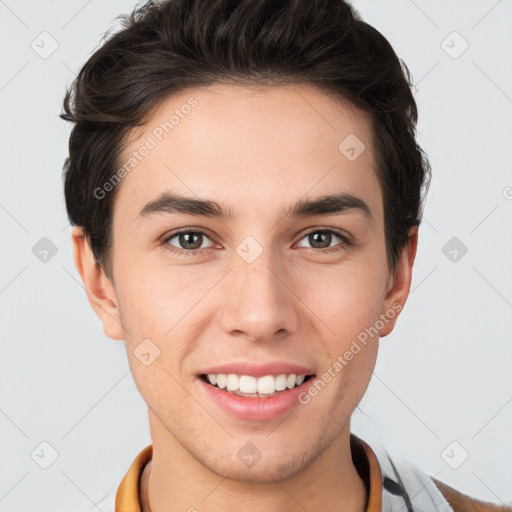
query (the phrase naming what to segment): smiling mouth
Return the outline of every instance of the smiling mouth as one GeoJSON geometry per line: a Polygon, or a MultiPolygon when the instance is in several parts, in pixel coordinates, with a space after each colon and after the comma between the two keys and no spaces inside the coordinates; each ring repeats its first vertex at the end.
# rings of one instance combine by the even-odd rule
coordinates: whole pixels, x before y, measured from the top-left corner
{"type": "Polygon", "coordinates": [[[225,392],[239,396],[251,398],[260,398],[271,397],[298,387],[303,385],[310,380],[316,376],[316,374],[306,375],[301,383],[296,383],[291,388],[287,386],[283,389],[279,390],[269,393],[246,393],[242,392],[238,389],[234,390],[228,390],[226,384],[224,383],[223,387],[220,387],[216,384],[212,384],[209,380],[206,374],[200,374],[199,378],[208,385],[225,392]]]}

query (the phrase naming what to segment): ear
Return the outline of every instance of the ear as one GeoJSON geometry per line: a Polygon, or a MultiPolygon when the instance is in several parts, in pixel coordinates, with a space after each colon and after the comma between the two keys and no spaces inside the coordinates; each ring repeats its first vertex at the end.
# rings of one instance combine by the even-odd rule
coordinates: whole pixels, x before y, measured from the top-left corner
{"type": "Polygon", "coordinates": [[[109,280],[100,264],[95,261],[91,248],[87,240],[81,227],[75,226],[72,230],[72,240],[75,265],[82,279],[89,303],[102,322],[104,334],[108,337],[114,340],[123,340],[124,336],[115,289],[112,282],[109,280]]]}
{"type": "Polygon", "coordinates": [[[399,315],[405,305],[409,292],[412,279],[412,271],[417,249],[418,237],[418,226],[413,226],[408,232],[409,237],[408,241],[402,250],[395,272],[389,276],[386,294],[381,312],[381,318],[385,317],[384,327],[380,331],[379,336],[383,337],[389,334],[393,330],[399,315]]]}

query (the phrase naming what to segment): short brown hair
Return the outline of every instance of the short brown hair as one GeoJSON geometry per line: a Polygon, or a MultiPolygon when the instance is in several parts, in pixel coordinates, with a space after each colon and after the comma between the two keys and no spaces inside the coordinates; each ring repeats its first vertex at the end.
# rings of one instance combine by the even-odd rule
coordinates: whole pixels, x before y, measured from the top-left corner
{"type": "Polygon", "coordinates": [[[115,174],[128,133],[135,127],[143,124],[148,114],[169,96],[192,86],[203,86],[222,81],[246,85],[261,84],[309,84],[341,96],[371,115],[374,146],[377,162],[377,173],[383,196],[387,263],[390,270],[395,270],[400,251],[407,242],[409,228],[420,224],[423,211],[423,201],[430,183],[430,165],[425,154],[416,142],[417,107],[411,90],[411,76],[406,66],[397,56],[384,36],[362,20],[357,12],[344,0],[210,0],[165,0],[147,2],[127,15],[121,15],[123,28],[113,35],[88,59],[66,93],[61,118],[75,123],[69,139],[69,155],[64,164],[65,199],[70,222],[83,228],[96,259],[111,279],[112,203],[118,186],[99,200],[93,192],[115,174]]]}

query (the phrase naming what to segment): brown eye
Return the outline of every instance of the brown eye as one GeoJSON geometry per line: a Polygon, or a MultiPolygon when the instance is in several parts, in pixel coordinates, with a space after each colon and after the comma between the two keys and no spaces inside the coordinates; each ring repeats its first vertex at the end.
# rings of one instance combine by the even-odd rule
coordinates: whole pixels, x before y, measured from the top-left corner
{"type": "Polygon", "coordinates": [[[195,255],[200,254],[209,248],[208,246],[204,247],[203,246],[205,239],[210,239],[207,234],[201,231],[189,229],[173,233],[165,237],[160,243],[168,250],[177,254],[190,255],[195,255]],[[175,243],[171,243],[172,239],[176,239],[175,243]]]}
{"type": "Polygon", "coordinates": [[[202,233],[188,232],[180,233],[177,235],[179,244],[180,244],[181,248],[192,250],[200,248],[202,244],[203,234],[202,233]]]}
{"type": "Polygon", "coordinates": [[[315,232],[308,235],[308,240],[312,245],[312,247],[321,249],[329,247],[332,239],[332,234],[328,232],[315,232]]]}
{"type": "Polygon", "coordinates": [[[323,229],[321,230],[317,229],[306,234],[301,240],[306,239],[311,246],[306,248],[322,253],[329,253],[332,251],[342,250],[351,244],[351,243],[348,237],[337,231],[329,229],[323,229]],[[341,244],[339,243],[333,246],[330,244],[337,239],[341,240],[341,244]]]}

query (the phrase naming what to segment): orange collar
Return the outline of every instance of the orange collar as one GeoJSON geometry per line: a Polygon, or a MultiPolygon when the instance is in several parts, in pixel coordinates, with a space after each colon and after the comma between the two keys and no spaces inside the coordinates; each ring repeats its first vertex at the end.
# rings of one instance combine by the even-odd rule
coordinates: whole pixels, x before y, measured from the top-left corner
{"type": "MultiPolygon", "coordinates": [[[[369,495],[366,510],[366,512],[380,512],[382,505],[382,478],[379,464],[376,455],[368,444],[364,441],[351,433],[350,438],[350,443],[353,463],[369,491],[369,495]]],[[[143,449],[134,460],[120,484],[116,494],[115,505],[115,512],[141,512],[140,497],[140,478],[145,465],[152,459],[153,449],[152,443],[143,449]]]]}

